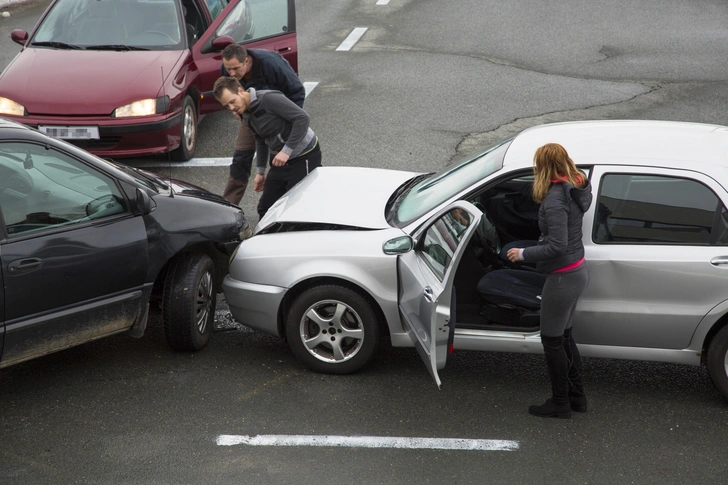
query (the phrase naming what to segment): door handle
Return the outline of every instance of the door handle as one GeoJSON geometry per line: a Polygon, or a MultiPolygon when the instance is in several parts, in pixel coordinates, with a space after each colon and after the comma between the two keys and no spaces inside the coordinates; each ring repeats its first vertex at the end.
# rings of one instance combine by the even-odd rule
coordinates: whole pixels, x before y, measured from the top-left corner
{"type": "Polygon", "coordinates": [[[728,256],[719,256],[712,259],[711,259],[710,263],[716,266],[720,265],[724,265],[728,264],[728,256]]]}
{"type": "Polygon", "coordinates": [[[289,46],[285,46],[287,47],[277,47],[275,48],[279,53],[283,53],[291,51],[293,49],[289,46]]]}
{"type": "Polygon", "coordinates": [[[43,263],[43,260],[39,258],[26,258],[13,261],[8,264],[8,271],[11,275],[15,275],[25,273],[32,271],[41,267],[43,263]]]}
{"type": "Polygon", "coordinates": [[[429,302],[433,302],[434,298],[434,294],[432,289],[430,286],[426,286],[423,291],[423,295],[425,299],[429,302]]]}

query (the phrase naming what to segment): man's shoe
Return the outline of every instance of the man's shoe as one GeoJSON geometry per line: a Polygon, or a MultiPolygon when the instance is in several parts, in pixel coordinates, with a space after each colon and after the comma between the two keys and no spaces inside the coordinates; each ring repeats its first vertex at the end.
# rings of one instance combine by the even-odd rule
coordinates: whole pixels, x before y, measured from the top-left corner
{"type": "Polygon", "coordinates": [[[570,397],[570,404],[571,410],[576,412],[583,413],[587,413],[587,400],[585,396],[578,397],[570,397]]]}
{"type": "Polygon", "coordinates": [[[529,407],[529,413],[539,417],[553,417],[567,419],[571,418],[571,407],[569,403],[565,404],[554,404],[551,399],[547,399],[543,405],[533,405],[529,407]]]}

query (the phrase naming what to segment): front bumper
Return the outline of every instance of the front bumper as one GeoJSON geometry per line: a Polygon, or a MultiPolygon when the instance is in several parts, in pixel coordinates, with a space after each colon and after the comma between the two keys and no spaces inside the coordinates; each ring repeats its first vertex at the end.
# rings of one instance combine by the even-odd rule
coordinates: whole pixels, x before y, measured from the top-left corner
{"type": "Polygon", "coordinates": [[[66,141],[103,158],[119,158],[147,156],[165,153],[178,147],[181,139],[181,124],[182,114],[179,112],[172,115],[162,115],[152,116],[142,122],[138,119],[114,119],[106,117],[94,117],[32,116],[22,117],[6,116],[7,118],[37,129],[39,125],[60,126],[98,126],[100,139],[80,140],[67,139],[66,141]]]}
{"type": "Polygon", "coordinates": [[[243,282],[234,279],[227,275],[224,279],[222,285],[223,291],[231,312],[237,321],[251,328],[280,337],[277,318],[278,310],[288,288],[243,282]]]}

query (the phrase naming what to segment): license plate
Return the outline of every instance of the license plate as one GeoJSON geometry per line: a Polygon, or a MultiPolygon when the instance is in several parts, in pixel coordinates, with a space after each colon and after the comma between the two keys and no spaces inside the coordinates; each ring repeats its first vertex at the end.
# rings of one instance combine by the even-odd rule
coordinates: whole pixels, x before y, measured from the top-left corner
{"type": "Polygon", "coordinates": [[[44,126],[42,125],[37,128],[42,132],[53,137],[64,139],[100,139],[98,126],[44,126]]]}

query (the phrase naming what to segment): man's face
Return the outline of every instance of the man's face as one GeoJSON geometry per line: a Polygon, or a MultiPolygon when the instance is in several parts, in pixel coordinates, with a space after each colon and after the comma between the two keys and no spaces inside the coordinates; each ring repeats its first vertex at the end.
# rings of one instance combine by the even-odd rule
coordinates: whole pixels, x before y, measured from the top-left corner
{"type": "Polygon", "coordinates": [[[230,75],[230,76],[235,78],[239,81],[245,77],[245,76],[250,70],[252,66],[252,61],[250,57],[246,56],[245,60],[242,62],[235,57],[231,59],[223,59],[223,65],[230,75]]]}
{"type": "Polygon", "coordinates": [[[224,89],[218,100],[223,106],[236,114],[240,117],[249,108],[249,104],[243,95],[244,91],[240,88],[238,88],[237,92],[233,93],[228,89],[224,89]]]}

